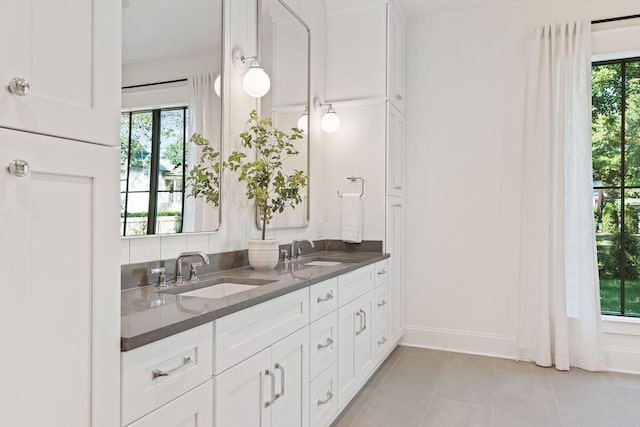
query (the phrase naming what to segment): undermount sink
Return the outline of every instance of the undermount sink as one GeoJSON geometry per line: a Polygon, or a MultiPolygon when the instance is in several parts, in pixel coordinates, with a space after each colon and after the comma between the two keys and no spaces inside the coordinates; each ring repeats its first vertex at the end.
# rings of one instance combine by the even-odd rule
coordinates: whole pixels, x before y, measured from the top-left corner
{"type": "Polygon", "coordinates": [[[247,291],[266,284],[274,282],[274,280],[249,278],[220,277],[215,279],[200,282],[193,284],[187,284],[180,286],[173,287],[160,291],[163,293],[186,296],[215,299],[224,298],[242,292],[247,291]]]}
{"type": "Polygon", "coordinates": [[[233,283],[221,283],[195,290],[179,293],[182,296],[192,296],[196,297],[217,299],[218,298],[223,298],[231,295],[258,287],[260,285],[252,285],[233,283]]]}
{"type": "Polygon", "coordinates": [[[342,261],[330,261],[320,260],[316,260],[314,261],[306,262],[305,265],[312,266],[334,266],[339,265],[343,263],[342,261]]]}
{"type": "Polygon", "coordinates": [[[316,257],[318,258],[313,258],[308,261],[304,262],[304,266],[314,266],[327,267],[340,265],[346,263],[353,263],[358,262],[357,260],[348,258],[326,257],[316,257]]]}

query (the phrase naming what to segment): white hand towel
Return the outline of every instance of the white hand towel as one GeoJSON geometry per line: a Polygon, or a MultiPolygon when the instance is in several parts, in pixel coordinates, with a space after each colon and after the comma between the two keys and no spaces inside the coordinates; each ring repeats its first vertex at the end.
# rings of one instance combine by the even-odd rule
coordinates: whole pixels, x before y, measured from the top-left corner
{"type": "Polygon", "coordinates": [[[347,193],[342,195],[342,212],[341,235],[342,240],[349,243],[360,243],[362,240],[362,208],[361,195],[359,194],[347,193]]]}

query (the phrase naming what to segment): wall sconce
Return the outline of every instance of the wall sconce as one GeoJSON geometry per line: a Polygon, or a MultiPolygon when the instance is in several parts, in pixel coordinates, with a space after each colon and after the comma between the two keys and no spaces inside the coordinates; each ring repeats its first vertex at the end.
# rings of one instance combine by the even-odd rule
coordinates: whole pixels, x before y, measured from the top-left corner
{"type": "Polygon", "coordinates": [[[308,130],[308,121],[309,117],[308,108],[306,105],[304,111],[301,115],[297,123],[297,128],[301,130],[305,134],[307,134],[308,130]]]}
{"type": "Polygon", "coordinates": [[[217,96],[220,97],[221,97],[221,75],[222,74],[218,73],[216,78],[214,82],[214,90],[217,96]]]}
{"type": "Polygon", "coordinates": [[[331,103],[321,103],[319,98],[315,98],[314,105],[318,108],[328,106],[327,112],[323,116],[321,120],[321,127],[324,132],[329,133],[335,133],[340,127],[340,120],[335,111],[331,103]]]}
{"type": "Polygon", "coordinates": [[[257,59],[257,56],[245,57],[242,50],[238,49],[234,51],[233,58],[234,63],[238,69],[244,69],[247,63],[249,63],[249,69],[243,77],[243,87],[246,93],[251,96],[257,98],[264,96],[270,90],[270,81],[269,77],[262,67],[257,59]]]}

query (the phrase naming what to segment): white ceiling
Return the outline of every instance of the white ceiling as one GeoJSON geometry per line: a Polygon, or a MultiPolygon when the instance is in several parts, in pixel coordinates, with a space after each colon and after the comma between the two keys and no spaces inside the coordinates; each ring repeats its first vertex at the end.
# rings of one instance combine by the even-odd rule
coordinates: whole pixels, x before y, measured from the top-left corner
{"type": "Polygon", "coordinates": [[[122,17],[123,34],[122,43],[123,63],[127,64],[151,61],[181,56],[199,54],[220,49],[221,29],[220,31],[221,13],[220,0],[128,0],[123,2],[122,17]]]}

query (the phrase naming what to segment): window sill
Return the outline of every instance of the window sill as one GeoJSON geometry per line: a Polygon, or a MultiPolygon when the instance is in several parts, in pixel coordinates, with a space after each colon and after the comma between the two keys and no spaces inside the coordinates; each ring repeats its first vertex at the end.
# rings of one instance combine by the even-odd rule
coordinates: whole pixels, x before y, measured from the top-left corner
{"type": "Polygon", "coordinates": [[[602,323],[602,331],[607,334],[618,334],[627,335],[640,336],[640,318],[634,318],[617,316],[601,315],[602,323]]]}

